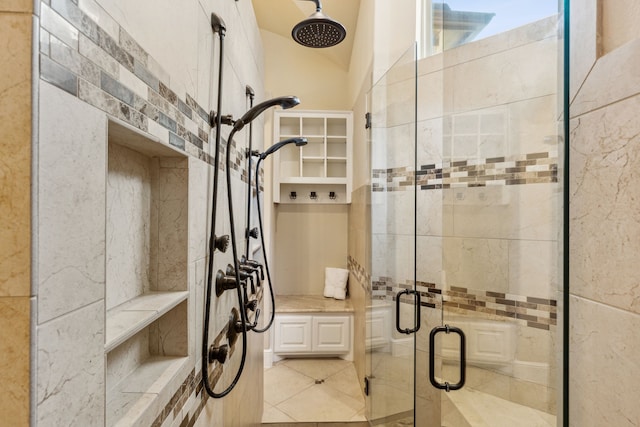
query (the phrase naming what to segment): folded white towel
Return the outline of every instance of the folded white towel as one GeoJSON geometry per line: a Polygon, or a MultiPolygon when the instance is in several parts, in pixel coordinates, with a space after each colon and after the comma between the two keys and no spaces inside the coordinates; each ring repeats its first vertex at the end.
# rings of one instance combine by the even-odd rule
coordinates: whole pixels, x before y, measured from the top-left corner
{"type": "Polygon", "coordinates": [[[324,297],[333,297],[337,299],[345,299],[346,295],[346,290],[349,273],[349,270],[345,269],[327,267],[325,270],[325,284],[324,297]]]}
{"type": "Polygon", "coordinates": [[[333,286],[325,284],[323,295],[328,298],[333,298],[335,294],[335,289],[333,286]]]}

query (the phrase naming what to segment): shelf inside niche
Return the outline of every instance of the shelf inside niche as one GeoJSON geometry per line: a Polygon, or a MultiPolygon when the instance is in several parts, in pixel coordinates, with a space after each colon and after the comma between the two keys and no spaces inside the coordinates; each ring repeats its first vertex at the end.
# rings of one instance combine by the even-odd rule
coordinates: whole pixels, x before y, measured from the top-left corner
{"type": "Polygon", "coordinates": [[[185,369],[189,368],[189,357],[168,357],[154,356],[146,360],[134,371],[123,379],[109,394],[109,398],[107,402],[107,427],[114,426],[122,427],[127,426],[144,426],[151,425],[163,408],[161,407],[171,396],[163,396],[166,391],[175,387],[167,387],[183,378],[185,369]]]}
{"type": "Polygon", "coordinates": [[[105,349],[106,353],[110,351],[127,340],[188,298],[188,291],[179,291],[177,292],[151,292],[139,296],[112,309],[107,311],[106,318],[106,326],[105,349]]]}
{"type": "Polygon", "coordinates": [[[186,154],[125,125],[110,121],[108,128],[107,201],[106,251],[107,255],[105,292],[106,308],[105,334],[106,382],[106,426],[149,426],[168,402],[189,371],[189,338],[188,229],[189,160],[186,154]]]}

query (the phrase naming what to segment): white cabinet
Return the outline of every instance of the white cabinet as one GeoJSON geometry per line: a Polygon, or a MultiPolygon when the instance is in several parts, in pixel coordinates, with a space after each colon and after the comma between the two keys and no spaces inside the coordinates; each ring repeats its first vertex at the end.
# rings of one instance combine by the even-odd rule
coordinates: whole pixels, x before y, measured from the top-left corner
{"type": "Polygon", "coordinates": [[[384,351],[388,351],[390,347],[391,333],[392,328],[391,321],[391,309],[389,305],[383,304],[367,308],[368,310],[366,321],[366,338],[365,345],[368,350],[374,349],[384,351]]]}
{"type": "Polygon", "coordinates": [[[274,347],[276,352],[286,353],[312,352],[312,347],[311,339],[312,335],[311,329],[312,319],[310,316],[276,316],[275,321],[275,326],[276,330],[274,347]]]}
{"type": "Polygon", "coordinates": [[[350,347],[349,343],[350,339],[350,316],[323,316],[321,317],[313,317],[312,326],[312,351],[320,352],[339,353],[348,352],[350,347]]]}
{"type": "Polygon", "coordinates": [[[323,111],[297,110],[291,112],[287,110],[276,110],[274,114],[274,142],[294,137],[306,137],[308,141],[307,145],[297,148],[292,145],[276,152],[274,158],[274,203],[350,203],[352,187],[352,140],[353,128],[352,111],[323,111]]]}
{"type": "Polygon", "coordinates": [[[331,354],[339,355],[351,352],[351,315],[332,315],[314,314],[312,315],[277,315],[275,320],[274,353],[282,355],[309,354],[321,354],[326,355],[331,354]]]}

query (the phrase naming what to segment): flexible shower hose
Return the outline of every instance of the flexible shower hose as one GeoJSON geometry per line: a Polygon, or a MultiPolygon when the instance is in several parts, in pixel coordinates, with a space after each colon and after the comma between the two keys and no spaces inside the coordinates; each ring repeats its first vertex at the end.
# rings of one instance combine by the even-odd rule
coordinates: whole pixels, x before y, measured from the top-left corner
{"type": "Polygon", "coordinates": [[[266,332],[273,324],[275,316],[275,299],[268,262],[263,230],[263,223],[260,205],[260,200],[259,193],[260,195],[259,173],[260,163],[264,160],[260,156],[255,169],[255,180],[257,204],[257,210],[259,227],[259,231],[264,258],[264,262],[268,283],[271,302],[271,312],[270,319],[267,325],[263,329],[254,328],[253,331],[259,333],[266,332]]]}

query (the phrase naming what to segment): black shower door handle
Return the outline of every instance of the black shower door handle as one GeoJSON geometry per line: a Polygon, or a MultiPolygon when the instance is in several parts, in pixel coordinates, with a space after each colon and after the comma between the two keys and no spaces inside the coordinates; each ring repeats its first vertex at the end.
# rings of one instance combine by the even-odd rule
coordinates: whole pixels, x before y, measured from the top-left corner
{"type": "Polygon", "coordinates": [[[452,390],[459,390],[465,385],[466,361],[466,340],[464,332],[459,328],[447,325],[433,328],[430,333],[429,348],[429,375],[431,384],[436,388],[444,390],[448,392],[452,390]],[[436,380],[435,375],[435,338],[437,334],[442,332],[448,334],[452,332],[458,334],[460,337],[460,378],[458,383],[452,384],[447,382],[441,383],[436,380]]]}
{"type": "Polygon", "coordinates": [[[403,333],[408,335],[416,332],[420,329],[421,319],[420,321],[421,302],[420,293],[414,290],[405,289],[405,290],[398,292],[396,296],[396,328],[398,332],[403,333]],[[403,295],[408,295],[413,293],[415,296],[415,303],[414,307],[415,319],[415,324],[413,329],[406,328],[404,329],[400,327],[400,297],[403,295]]]}

